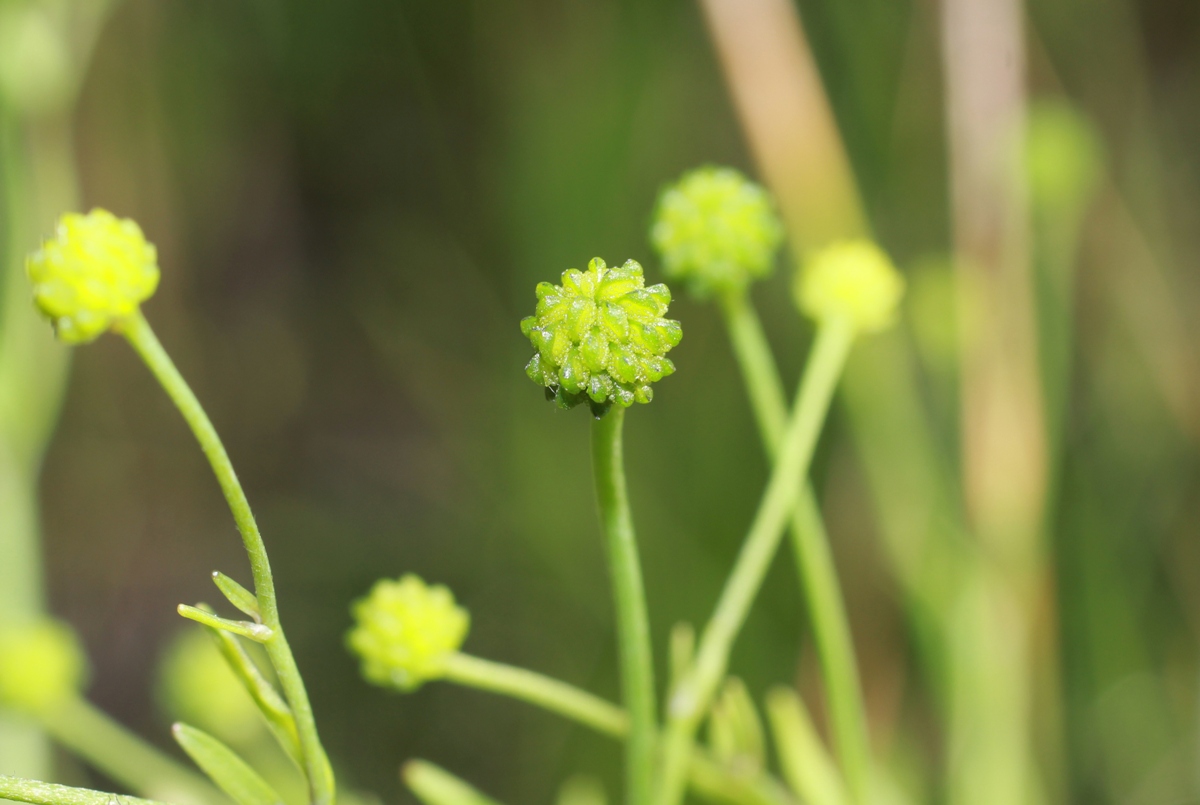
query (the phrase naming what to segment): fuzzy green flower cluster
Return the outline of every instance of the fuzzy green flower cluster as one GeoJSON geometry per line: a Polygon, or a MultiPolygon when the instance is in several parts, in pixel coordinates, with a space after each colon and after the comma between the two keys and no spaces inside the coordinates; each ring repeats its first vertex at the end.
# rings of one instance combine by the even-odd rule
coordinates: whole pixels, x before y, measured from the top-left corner
{"type": "Polygon", "coordinates": [[[160,276],[155,246],[146,241],[139,226],[131,219],[119,219],[105,210],[97,209],[86,215],[67,213],[60,218],[56,235],[27,259],[26,270],[33,284],[35,304],[52,323],[59,338],[66,343],[79,344],[91,341],[134,312],[156,290],[160,276]]]}
{"type": "Polygon", "coordinates": [[[8,707],[35,714],[48,712],[80,691],[87,675],[87,664],[83,649],[74,631],[67,624],[46,618],[29,624],[7,628],[0,632],[0,707],[8,707]]]}
{"type": "Polygon", "coordinates": [[[631,259],[619,268],[609,268],[601,258],[594,258],[585,273],[573,268],[563,273],[561,286],[543,282],[536,287],[538,302],[535,314],[522,320],[521,329],[538,351],[526,366],[527,376],[546,389],[548,399],[555,399],[565,409],[588,401],[595,416],[602,416],[612,404],[627,408],[635,402],[648,403],[653,397],[651,384],[675,372],[674,364],[664,355],[682,340],[681,323],[663,317],[671,300],[670,290],[662,283],[645,288],[642,266],[631,259]]]}
{"type": "Polygon", "coordinates": [[[349,648],[361,658],[363,677],[375,684],[407,691],[415,690],[425,682],[443,676],[445,659],[460,648],[468,633],[470,621],[468,612],[457,605],[451,591],[443,585],[429,586],[416,575],[408,574],[397,580],[383,579],[375,584],[368,596],[353,604],[353,614],[357,624],[346,637],[349,648]]]}
{"type": "Polygon", "coordinates": [[[865,240],[852,240],[832,244],[816,252],[797,276],[795,290],[798,304],[806,314],[819,321],[841,320],[849,323],[856,332],[864,333],[882,330],[893,322],[904,291],[904,281],[885,252],[872,242],[865,240]]]}
{"type": "Polygon", "coordinates": [[[701,297],[742,292],[750,282],[768,275],[774,266],[776,253],[782,241],[783,229],[767,191],[732,168],[706,166],[688,172],[675,184],[665,189],[659,198],[651,231],[651,243],[660,254],[667,277],[684,280],[691,291],[701,297]]]}

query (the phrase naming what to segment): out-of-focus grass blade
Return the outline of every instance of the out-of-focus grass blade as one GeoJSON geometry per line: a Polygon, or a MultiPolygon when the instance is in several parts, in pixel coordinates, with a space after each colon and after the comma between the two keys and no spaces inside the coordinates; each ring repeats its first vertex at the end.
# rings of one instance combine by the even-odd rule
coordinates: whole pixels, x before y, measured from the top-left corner
{"type": "Polygon", "coordinates": [[[200,730],[178,722],[171,728],[176,741],[200,768],[227,794],[239,805],[282,805],[283,800],[265,780],[244,761],[217,739],[200,730]]]}
{"type": "Polygon", "coordinates": [[[561,787],[557,801],[557,805],[607,805],[607,798],[603,786],[595,778],[580,775],[570,778],[561,787]]]}
{"type": "Polygon", "coordinates": [[[765,731],[756,707],[743,682],[734,676],[726,680],[720,695],[712,707],[709,724],[709,740],[715,759],[735,772],[747,775],[753,775],[761,772],[766,765],[765,731]]]}
{"type": "Polygon", "coordinates": [[[208,630],[225,660],[253,699],[280,745],[300,770],[304,770],[303,755],[294,718],[290,708],[273,686],[263,675],[242,644],[232,634],[209,626],[208,630]]]}
{"type": "Polygon", "coordinates": [[[405,764],[401,772],[404,781],[417,797],[426,805],[500,805],[496,801],[484,795],[463,781],[432,763],[420,760],[414,760],[405,764]]]}
{"type": "Polygon", "coordinates": [[[847,805],[848,801],[841,777],[832,759],[820,739],[802,701],[794,691],[786,688],[776,688],[767,695],[767,711],[784,777],[795,793],[810,805],[847,805]]]}

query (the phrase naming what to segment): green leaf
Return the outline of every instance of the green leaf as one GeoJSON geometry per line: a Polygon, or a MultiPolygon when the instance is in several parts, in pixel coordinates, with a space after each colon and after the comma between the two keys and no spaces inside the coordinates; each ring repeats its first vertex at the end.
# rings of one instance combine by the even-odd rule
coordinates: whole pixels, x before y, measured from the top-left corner
{"type": "Polygon", "coordinates": [[[849,802],[841,776],[833,760],[822,742],[802,701],[795,692],[787,688],[776,688],[767,695],[766,707],[784,777],[794,792],[810,805],[845,805],[849,802]]]}
{"type": "Polygon", "coordinates": [[[230,577],[218,571],[214,571],[212,576],[214,583],[230,603],[245,614],[251,617],[257,622],[261,622],[261,614],[257,598],[255,595],[230,577]]]}
{"type": "Polygon", "coordinates": [[[714,757],[734,773],[753,775],[762,772],[766,766],[765,732],[756,707],[743,682],[735,677],[728,677],[711,710],[709,724],[709,739],[714,757]]]}
{"type": "Polygon", "coordinates": [[[178,722],[171,728],[176,741],[200,768],[227,794],[239,805],[282,805],[282,799],[264,779],[230,749],[218,740],[200,730],[178,722]]]}
{"type": "Polygon", "coordinates": [[[217,616],[204,608],[196,607],[180,604],[177,609],[179,615],[214,629],[218,629],[233,633],[261,643],[270,639],[274,633],[269,627],[261,624],[244,621],[235,621],[217,616]]]}
{"type": "Polygon", "coordinates": [[[4,775],[0,775],[0,800],[29,803],[33,805],[162,805],[154,801],[123,795],[119,795],[88,789],[72,787],[4,775]]]}
{"type": "Polygon", "coordinates": [[[302,772],[305,768],[303,753],[294,717],[290,707],[264,675],[244,647],[233,634],[219,629],[207,627],[210,635],[228,664],[255,702],[279,744],[302,772]]]}
{"type": "Polygon", "coordinates": [[[404,765],[402,775],[405,782],[417,797],[426,805],[500,805],[496,801],[482,794],[472,787],[450,773],[431,763],[420,760],[413,760],[404,765]]]}

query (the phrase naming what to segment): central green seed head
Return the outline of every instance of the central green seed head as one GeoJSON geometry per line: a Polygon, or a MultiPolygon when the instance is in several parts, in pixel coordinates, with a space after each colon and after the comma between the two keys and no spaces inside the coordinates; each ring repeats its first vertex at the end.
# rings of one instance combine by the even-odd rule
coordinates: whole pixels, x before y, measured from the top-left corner
{"type": "Polygon", "coordinates": [[[547,397],[566,409],[587,401],[596,416],[602,416],[612,404],[627,408],[635,402],[648,403],[653,395],[651,384],[674,372],[674,364],[664,355],[681,341],[682,333],[680,322],[664,318],[672,295],[663,283],[645,288],[642,267],[631,259],[619,268],[609,268],[601,258],[594,258],[585,273],[573,268],[563,273],[561,286],[543,282],[536,287],[538,302],[535,314],[522,320],[521,329],[537,350],[525,369],[528,376],[546,389],[547,397]]]}

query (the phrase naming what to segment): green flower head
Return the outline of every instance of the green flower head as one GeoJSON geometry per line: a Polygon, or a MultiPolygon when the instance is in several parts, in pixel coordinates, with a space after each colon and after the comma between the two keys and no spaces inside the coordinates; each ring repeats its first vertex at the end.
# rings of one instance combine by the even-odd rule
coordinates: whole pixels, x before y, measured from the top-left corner
{"type": "Polygon", "coordinates": [[[563,273],[561,286],[543,282],[535,288],[538,299],[535,315],[522,319],[521,328],[537,350],[525,369],[528,376],[546,389],[547,399],[554,399],[566,409],[587,401],[596,417],[602,416],[612,404],[627,408],[635,402],[648,403],[653,397],[651,384],[674,372],[674,364],[664,355],[681,341],[682,333],[680,322],[664,318],[672,295],[663,283],[644,288],[643,268],[631,259],[619,268],[609,268],[601,258],[594,258],[585,273],[573,268],[563,273]]]}
{"type": "Polygon", "coordinates": [[[732,168],[707,166],[689,172],[662,192],[659,198],[651,231],[651,243],[660,254],[667,277],[684,280],[692,292],[701,297],[742,292],[751,281],[767,276],[773,268],[777,251],[782,241],[783,229],[767,191],[732,168]]]}
{"type": "Polygon", "coordinates": [[[858,333],[875,332],[886,328],[894,321],[905,287],[904,280],[884,251],[869,240],[851,240],[834,243],[818,251],[807,260],[803,270],[798,274],[795,289],[798,304],[807,315],[820,322],[839,320],[847,323],[858,333]]]}
{"type": "Polygon", "coordinates": [[[33,623],[0,630],[0,707],[9,707],[35,714],[46,713],[77,694],[83,685],[87,674],[87,664],[82,646],[73,630],[62,622],[47,618],[33,623]]]}
{"type": "Polygon", "coordinates": [[[140,304],[155,292],[160,276],[155,247],[146,241],[139,226],[130,219],[118,219],[106,210],[97,209],[86,215],[67,213],[60,218],[56,235],[27,259],[26,270],[33,284],[35,304],[52,323],[59,338],[70,344],[88,343],[134,312],[140,304]]]}
{"type": "Polygon", "coordinates": [[[384,579],[377,582],[368,596],[356,602],[352,611],[357,624],[347,635],[348,647],[361,658],[363,677],[375,684],[407,691],[415,690],[425,682],[443,676],[445,659],[459,649],[468,632],[470,619],[467,611],[457,605],[451,591],[443,585],[429,586],[416,575],[408,574],[397,580],[384,579]]]}

